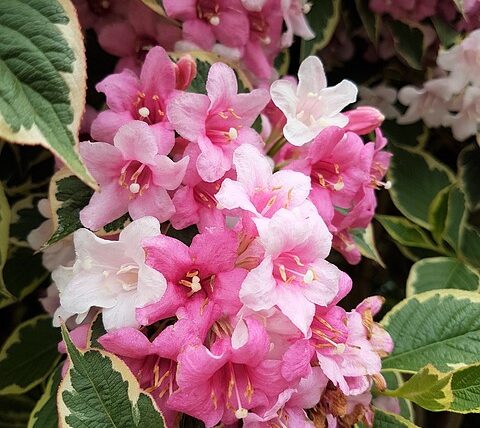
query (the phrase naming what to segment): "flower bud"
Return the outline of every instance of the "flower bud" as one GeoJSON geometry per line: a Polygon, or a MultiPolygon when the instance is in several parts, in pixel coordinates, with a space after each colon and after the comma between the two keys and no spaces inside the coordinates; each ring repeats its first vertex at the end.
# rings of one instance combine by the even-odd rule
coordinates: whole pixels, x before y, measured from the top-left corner
{"type": "Polygon", "coordinates": [[[379,127],[383,123],[385,116],[377,109],[373,107],[365,106],[361,106],[357,108],[343,113],[344,115],[348,117],[349,121],[344,130],[354,132],[360,135],[365,135],[379,127]]]}

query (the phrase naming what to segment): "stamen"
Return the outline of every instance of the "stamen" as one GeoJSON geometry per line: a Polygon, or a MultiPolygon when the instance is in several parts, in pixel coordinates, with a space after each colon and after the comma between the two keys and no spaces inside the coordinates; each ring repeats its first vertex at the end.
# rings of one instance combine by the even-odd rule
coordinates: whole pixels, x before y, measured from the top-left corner
{"type": "Polygon", "coordinates": [[[305,112],[306,111],[302,110],[300,112],[296,114],[296,118],[300,120],[301,120],[301,119],[303,116],[305,112]]]}
{"type": "Polygon", "coordinates": [[[246,418],[248,414],[248,410],[246,409],[241,407],[235,411],[235,417],[238,419],[242,419],[246,418]]]}
{"type": "Polygon", "coordinates": [[[282,264],[280,265],[279,266],[279,272],[282,279],[285,283],[287,280],[287,278],[285,266],[282,264]]]}
{"type": "Polygon", "coordinates": [[[129,189],[131,193],[136,194],[140,192],[140,188],[141,188],[139,184],[135,182],[135,183],[130,184],[129,189]]]}
{"type": "Polygon", "coordinates": [[[267,45],[271,44],[271,38],[269,36],[265,36],[265,37],[261,39],[264,44],[267,45]]]}
{"type": "Polygon", "coordinates": [[[335,191],[339,191],[343,189],[344,188],[344,184],[343,180],[341,176],[339,176],[338,182],[334,184],[334,186],[333,187],[335,191]]]}
{"type": "Polygon", "coordinates": [[[303,282],[307,284],[311,284],[315,278],[315,273],[311,268],[309,269],[308,269],[303,278],[303,282]]]}
{"type": "Polygon", "coordinates": [[[311,10],[312,6],[312,3],[308,2],[306,3],[302,6],[302,10],[304,14],[308,14],[311,10]]]}
{"type": "Polygon", "coordinates": [[[234,109],[232,108],[228,108],[228,110],[231,114],[233,116],[237,119],[241,119],[241,117],[235,113],[234,109]]]}
{"type": "Polygon", "coordinates": [[[214,26],[218,26],[220,23],[220,18],[217,16],[213,16],[209,19],[209,23],[214,26]]]}
{"type": "Polygon", "coordinates": [[[238,133],[236,128],[232,127],[229,130],[228,134],[228,138],[231,140],[235,140],[238,136],[238,133]]]}
{"type": "Polygon", "coordinates": [[[141,117],[146,118],[150,115],[150,110],[146,107],[142,107],[138,109],[138,113],[141,117]]]}
{"type": "Polygon", "coordinates": [[[316,98],[318,97],[318,93],[314,92],[308,92],[307,95],[307,97],[312,98],[316,98]]]}

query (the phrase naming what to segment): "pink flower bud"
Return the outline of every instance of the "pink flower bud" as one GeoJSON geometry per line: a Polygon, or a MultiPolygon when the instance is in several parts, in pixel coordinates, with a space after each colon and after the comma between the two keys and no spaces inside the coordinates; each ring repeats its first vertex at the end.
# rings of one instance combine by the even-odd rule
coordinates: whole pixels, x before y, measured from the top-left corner
{"type": "Polygon", "coordinates": [[[349,120],[348,124],[343,128],[347,131],[355,132],[360,135],[365,135],[379,127],[383,123],[385,116],[377,109],[373,107],[365,106],[358,107],[358,108],[342,113],[347,116],[349,120]]]}
{"type": "Polygon", "coordinates": [[[194,59],[189,55],[185,55],[176,63],[175,67],[176,85],[176,89],[180,90],[184,90],[188,87],[195,77],[197,73],[196,63],[194,59]]]}

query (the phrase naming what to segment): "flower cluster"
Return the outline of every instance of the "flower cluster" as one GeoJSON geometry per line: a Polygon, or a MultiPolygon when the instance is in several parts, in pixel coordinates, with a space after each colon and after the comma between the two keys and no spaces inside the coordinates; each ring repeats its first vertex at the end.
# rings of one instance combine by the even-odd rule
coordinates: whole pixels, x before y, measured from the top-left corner
{"type": "Polygon", "coordinates": [[[478,72],[480,53],[480,29],[471,33],[459,44],[447,50],[440,51],[437,60],[438,69],[437,73],[439,77],[429,80],[420,89],[412,86],[406,86],[399,91],[399,100],[409,108],[399,120],[399,123],[412,123],[421,119],[430,127],[437,127],[442,126],[451,127],[454,137],[458,140],[462,141],[477,134],[480,122],[480,81],[478,72]]]}
{"type": "Polygon", "coordinates": [[[126,68],[135,69],[140,65],[151,46],[160,45],[168,50],[185,51],[197,50],[210,51],[235,60],[241,60],[246,69],[259,81],[268,81],[275,77],[273,62],[282,49],[292,45],[294,34],[308,40],[315,36],[305,17],[313,5],[305,0],[166,0],[162,2],[167,16],[159,19],[158,15],[138,0],[75,0],[83,27],[97,30],[100,45],[108,52],[122,58],[117,65],[117,71],[126,68]]]}
{"type": "MultiPolygon", "coordinates": [[[[140,70],[125,69],[101,81],[96,88],[106,95],[107,108],[92,122],[91,135],[96,141],[82,141],[79,153],[100,187],[79,214],[84,227],[73,234],[74,259],[52,264],[54,286],[47,307],[56,301],[54,325],[65,321],[78,326],[73,336],[79,346],[85,345],[86,324],[100,311],[106,332],[98,341],[103,347],[123,359],[144,389],[152,394],[170,426],[177,426],[181,413],[196,417],[210,427],[220,424],[232,425],[243,419],[243,426],[349,426],[361,420],[372,425],[371,387],[385,388],[380,359],[392,350],[391,337],[372,319],[382,305],[381,297],[368,298],[350,312],[337,305],[353,286],[349,277],[326,259],[334,245],[351,264],[361,260],[351,233],[370,224],[376,204],[375,189],[389,184],[382,182],[391,157],[384,149],[386,142],[379,128],[384,118],[378,110],[367,106],[343,112],[346,106],[356,100],[357,88],[348,80],[328,88],[321,61],[311,56],[301,64],[298,83],[291,77],[274,82],[270,88],[239,93],[235,71],[220,61],[210,66],[203,94],[187,90],[197,74],[195,58],[187,54],[174,62],[160,46],[150,49],[140,70]],[[94,232],[127,213],[132,221],[115,237],[103,238],[94,232]],[[168,232],[194,228],[194,238],[183,242],[168,232]],[[252,126],[259,117],[263,125],[260,134],[252,126]]],[[[232,8],[209,17],[209,31],[222,38],[222,20],[237,19],[234,1],[232,8]]],[[[180,17],[191,20],[191,28],[208,25],[195,14],[190,19],[182,2],[175,2],[180,17]]],[[[256,8],[257,2],[244,2],[245,8],[256,8]]],[[[171,13],[174,2],[163,2],[171,13]]]]}

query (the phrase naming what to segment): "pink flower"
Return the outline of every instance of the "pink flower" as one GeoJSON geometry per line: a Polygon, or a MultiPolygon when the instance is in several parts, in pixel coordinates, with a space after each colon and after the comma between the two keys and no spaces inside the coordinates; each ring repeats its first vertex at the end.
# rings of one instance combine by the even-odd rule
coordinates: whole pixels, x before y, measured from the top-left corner
{"type": "Polygon", "coordinates": [[[178,361],[177,382],[180,388],[172,394],[168,403],[172,408],[202,420],[207,427],[213,427],[221,421],[226,425],[235,423],[247,416],[248,410],[258,406],[267,406],[269,401],[275,399],[282,390],[286,389],[287,384],[280,374],[280,361],[266,359],[270,343],[267,335],[262,325],[258,321],[251,319],[246,319],[248,340],[241,346],[236,347],[229,337],[220,337],[208,348],[202,345],[195,345],[188,347],[179,355],[178,361]]]}
{"type": "Polygon", "coordinates": [[[145,56],[152,47],[159,45],[169,51],[173,50],[175,43],[181,39],[181,30],[178,26],[174,25],[167,19],[159,15],[151,9],[137,0],[113,0],[119,5],[115,7],[121,9],[120,16],[114,17],[97,28],[99,43],[104,50],[111,54],[121,58],[115,69],[120,71],[126,68],[136,71],[140,68],[145,56]]]}
{"type": "Polygon", "coordinates": [[[174,228],[179,230],[195,224],[201,233],[208,227],[225,228],[225,218],[221,210],[217,209],[217,201],[214,195],[219,191],[222,179],[211,183],[203,181],[199,175],[196,166],[196,161],[201,152],[197,144],[188,144],[182,155],[190,157],[190,161],[181,187],[178,188],[172,199],[176,211],[170,220],[174,228]]]}
{"type": "Polygon", "coordinates": [[[299,79],[298,85],[286,79],[278,80],[273,83],[270,89],[272,100],[288,119],[283,131],[286,139],[295,146],[301,146],[312,140],[325,128],[331,126],[344,127],[348,122],[348,118],[340,113],[343,108],[356,100],[357,88],[351,81],[344,80],[334,87],[328,88],[325,74],[322,63],[318,57],[310,56],[301,63],[298,73],[299,79]]]}
{"type": "Polygon", "coordinates": [[[287,47],[291,45],[293,41],[293,35],[297,35],[305,40],[309,40],[315,37],[315,33],[311,29],[305,16],[311,9],[311,3],[306,0],[282,0],[282,8],[283,16],[287,29],[287,30],[282,37],[282,45],[287,47]]]}
{"type": "Polygon", "coordinates": [[[260,136],[250,127],[268,101],[268,94],[265,90],[257,89],[245,94],[237,94],[237,83],[234,71],[223,63],[215,63],[210,68],[206,85],[207,95],[190,93],[183,93],[172,100],[167,109],[168,118],[178,133],[186,139],[198,145],[201,152],[196,161],[197,171],[204,181],[213,182],[221,178],[231,167],[234,150],[241,144],[260,144],[260,136]]]}
{"type": "Polygon", "coordinates": [[[222,44],[229,47],[242,47],[246,43],[248,36],[248,20],[239,0],[164,0],[163,4],[168,15],[170,17],[183,21],[183,38],[196,44],[204,50],[211,50],[217,39],[222,44]]]}
{"type": "MultiPolygon", "coordinates": [[[[250,145],[242,145],[235,150],[233,158],[237,176],[237,181],[227,178],[223,182],[219,191],[215,196],[221,207],[241,214],[246,213],[246,221],[250,216],[259,217],[270,217],[281,208],[291,208],[301,205],[308,197],[311,187],[309,177],[301,173],[292,171],[280,171],[273,173],[271,162],[254,147],[250,145]]],[[[245,228],[249,224],[243,224],[245,228]]]]}
{"type": "Polygon", "coordinates": [[[164,297],[155,304],[137,310],[137,318],[143,324],[150,324],[158,320],[173,316],[179,307],[183,306],[191,298],[198,293],[202,298],[219,304],[224,313],[233,315],[242,307],[238,299],[238,291],[246,273],[244,269],[234,267],[237,257],[238,240],[232,231],[224,230],[208,230],[195,236],[190,247],[173,238],[161,235],[144,242],[147,258],[147,264],[165,276],[168,285],[164,297]]]}
{"type": "Polygon", "coordinates": [[[81,155],[90,171],[99,184],[101,189],[93,195],[89,203],[79,214],[83,225],[93,230],[97,230],[128,212],[134,220],[150,214],[162,222],[168,220],[175,210],[167,190],[175,190],[180,184],[184,176],[189,161],[188,156],[175,163],[165,155],[169,152],[161,149],[155,134],[146,123],[139,121],[133,121],[121,127],[115,136],[113,145],[101,142],[82,142],[80,146],[81,155]]]}
{"type": "Polygon", "coordinates": [[[350,131],[356,133],[360,135],[364,135],[369,133],[380,127],[386,117],[377,109],[373,107],[367,106],[361,106],[354,109],[345,112],[344,114],[348,117],[349,121],[345,128],[346,131],[350,131]]]}
{"type": "Polygon", "coordinates": [[[161,332],[152,342],[141,332],[132,328],[124,328],[104,335],[98,340],[104,349],[117,355],[125,362],[139,382],[141,388],[152,394],[169,426],[174,426],[178,413],[170,408],[167,404],[167,400],[177,387],[176,378],[177,358],[182,349],[187,345],[200,344],[201,340],[194,326],[186,320],[180,320],[161,332]]]}
{"type": "Polygon", "coordinates": [[[395,0],[391,1],[379,0],[370,0],[369,7],[376,13],[387,13],[396,19],[405,19],[419,22],[420,21],[435,14],[438,0],[395,0]]]}
{"type": "MultiPolygon", "coordinates": [[[[74,244],[77,257],[73,267],[60,267],[55,270],[52,276],[60,292],[60,310],[56,315],[69,314],[78,314],[77,322],[82,322],[92,307],[102,308],[103,322],[106,329],[110,330],[126,327],[138,327],[139,325],[135,318],[135,308],[160,299],[166,290],[166,279],[158,272],[145,264],[145,254],[140,244],[144,238],[154,236],[160,233],[160,225],[154,217],[144,217],[129,224],[120,234],[118,242],[99,238],[86,229],[79,229],[74,234],[74,244]]],[[[55,323],[60,321],[55,319],[55,323]]]]}
{"type": "Polygon", "coordinates": [[[240,290],[240,299],[248,307],[256,311],[276,306],[306,335],[314,316],[316,305],[326,306],[334,299],[339,290],[339,269],[324,260],[330,251],[332,237],[313,205],[306,201],[302,206],[287,210],[282,208],[273,215],[271,219],[261,218],[254,219],[259,233],[259,241],[265,252],[263,260],[260,265],[249,272],[240,290]]]}
{"type": "Polygon", "coordinates": [[[166,107],[175,90],[176,84],[176,71],[178,67],[172,62],[163,48],[155,47],[147,54],[139,78],[132,70],[125,70],[118,74],[112,74],[107,77],[96,86],[97,90],[105,93],[109,109],[99,114],[92,124],[91,134],[93,138],[99,141],[112,142],[116,133],[121,126],[133,120],[141,120],[148,124],[156,135],[160,150],[166,153],[170,152],[174,144],[174,132],[166,117],[166,107]]]}
{"type": "Polygon", "coordinates": [[[265,411],[262,409],[254,409],[255,413],[250,412],[244,421],[244,428],[268,428],[273,426],[299,428],[309,428],[315,426],[313,422],[308,418],[304,409],[312,408],[318,404],[327,384],[328,380],[319,367],[313,367],[310,375],[300,381],[297,387],[287,389],[279,394],[277,402],[272,407],[265,411]]]}

